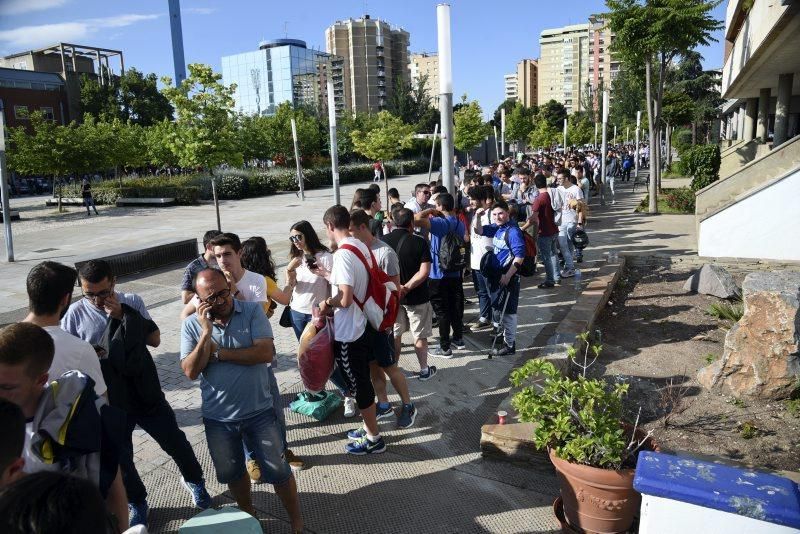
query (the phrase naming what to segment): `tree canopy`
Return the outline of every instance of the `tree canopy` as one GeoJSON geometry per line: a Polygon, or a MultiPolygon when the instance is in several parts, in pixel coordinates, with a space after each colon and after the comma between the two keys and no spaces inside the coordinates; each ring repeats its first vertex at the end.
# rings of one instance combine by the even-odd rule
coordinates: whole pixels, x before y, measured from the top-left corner
{"type": "Polygon", "coordinates": [[[173,119],[173,109],[165,95],[157,89],[157,76],[153,73],[145,75],[133,67],[120,76],[107,76],[108,82],[101,85],[98,80],[84,74],[81,79],[81,88],[80,95],[82,111],[98,119],[112,120],[116,118],[124,122],[128,121],[143,126],[149,126],[165,119],[173,119]]]}
{"type": "Polygon", "coordinates": [[[489,126],[483,120],[483,113],[481,108],[477,101],[464,102],[464,105],[454,112],[454,145],[456,149],[463,151],[470,151],[477,145],[486,138],[489,133],[489,126]]]}
{"type": "Polygon", "coordinates": [[[386,111],[381,111],[376,115],[372,116],[358,129],[351,131],[350,135],[355,151],[372,160],[386,161],[398,156],[402,150],[411,146],[414,131],[412,126],[406,124],[399,118],[386,111]]]}

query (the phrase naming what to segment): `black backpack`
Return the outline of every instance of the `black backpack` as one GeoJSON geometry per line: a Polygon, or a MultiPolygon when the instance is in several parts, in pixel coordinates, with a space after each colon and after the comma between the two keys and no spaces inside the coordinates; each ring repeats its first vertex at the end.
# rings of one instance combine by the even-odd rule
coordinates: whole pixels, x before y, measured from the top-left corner
{"type": "Polygon", "coordinates": [[[466,268],[467,264],[466,252],[467,250],[463,236],[458,235],[457,231],[458,227],[458,220],[456,220],[455,229],[450,231],[441,238],[439,246],[439,267],[444,272],[451,272],[460,271],[466,268]]]}

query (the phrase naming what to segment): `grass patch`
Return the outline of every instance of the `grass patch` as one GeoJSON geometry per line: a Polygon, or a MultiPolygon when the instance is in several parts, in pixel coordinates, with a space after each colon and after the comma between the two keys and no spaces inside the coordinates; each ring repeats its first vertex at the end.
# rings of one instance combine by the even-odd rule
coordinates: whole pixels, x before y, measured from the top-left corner
{"type": "MultiPolygon", "coordinates": [[[[694,207],[692,206],[691,210],[683,208],[676,208],[669,204],[666,197],[670,190],[666,189],[659,195],[657,204],[659,213],[666,214],[679,214],[694,215],[694,207]]],[[[635,212],[640,213],[647,213],[649,209],[649,193],[643,199],[637,207],[635,212]]]]}
{"type": "Polygon", "coordinates": [[[721,320],[726,320],[736,322],[740,320],[744,313],[744,307],[742,303],[732,303],[722,301],[724,302],[714,303],[709,306],[707,313],[721,320]]]}
{"type": "Polygon", "coordinates": [[[792,415],[796,417],[800,417],[800,399],[794,399],[786,401],[786,408],[788,412],[792,415]]]}
{"type": "Polygon", "coordinates": [[[710,353],[705,356],[705,361],[709,364],[713,363],[716,359],[716,355],[710,353]]]}

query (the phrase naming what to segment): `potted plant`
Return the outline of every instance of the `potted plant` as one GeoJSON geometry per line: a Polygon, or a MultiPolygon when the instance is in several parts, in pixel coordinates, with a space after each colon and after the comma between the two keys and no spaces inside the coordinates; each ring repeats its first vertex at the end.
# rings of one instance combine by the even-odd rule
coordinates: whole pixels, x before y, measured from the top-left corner
{"type": "Polygon", "coordinates": [[[552,363],[541,359],[532,359],[511,373],[511,381],[516,387],[525,386],[513,397],[512,404],[522,421],[535,423],[533,441],[538,448],[547,449],[559,479],[564,516],[568,524],[588,532],[609,533],[628,531],[640,504],[640,496],[633,488],[634,471],[637,451],[643,447],[652,448],[651,434],[638,429],[638,415],[633,426],[623,423],[623,399],[628,390],[628,384],[608,384],[603,379],[586,379],[586,371],[596,360],[603,347],[591,344],[588,333],[578,336],[585,345],[582,364],[576,360],[577,350],[568,351],[569,360],[582,370],[574,377],[564,376],[552,363]],[[588,362],[590,350],[594,357],[588,362]]]}

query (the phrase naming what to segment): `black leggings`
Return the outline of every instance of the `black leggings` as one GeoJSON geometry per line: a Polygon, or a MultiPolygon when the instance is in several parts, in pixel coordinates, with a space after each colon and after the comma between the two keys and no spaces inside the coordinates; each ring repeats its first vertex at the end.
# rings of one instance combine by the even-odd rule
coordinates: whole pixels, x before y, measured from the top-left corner
{"type": "Polygon", "coordinates": [[[350,342],[334,341],[334,355],[336,362],[344,377],[349,394],[355,397],[358,408],[362,410],[368,408],[374,403],[375,395],[370,375],[369,362],[374,343],[373,338],[376,333],[368,323],[364,332],[357,340],[350,342]]]}

